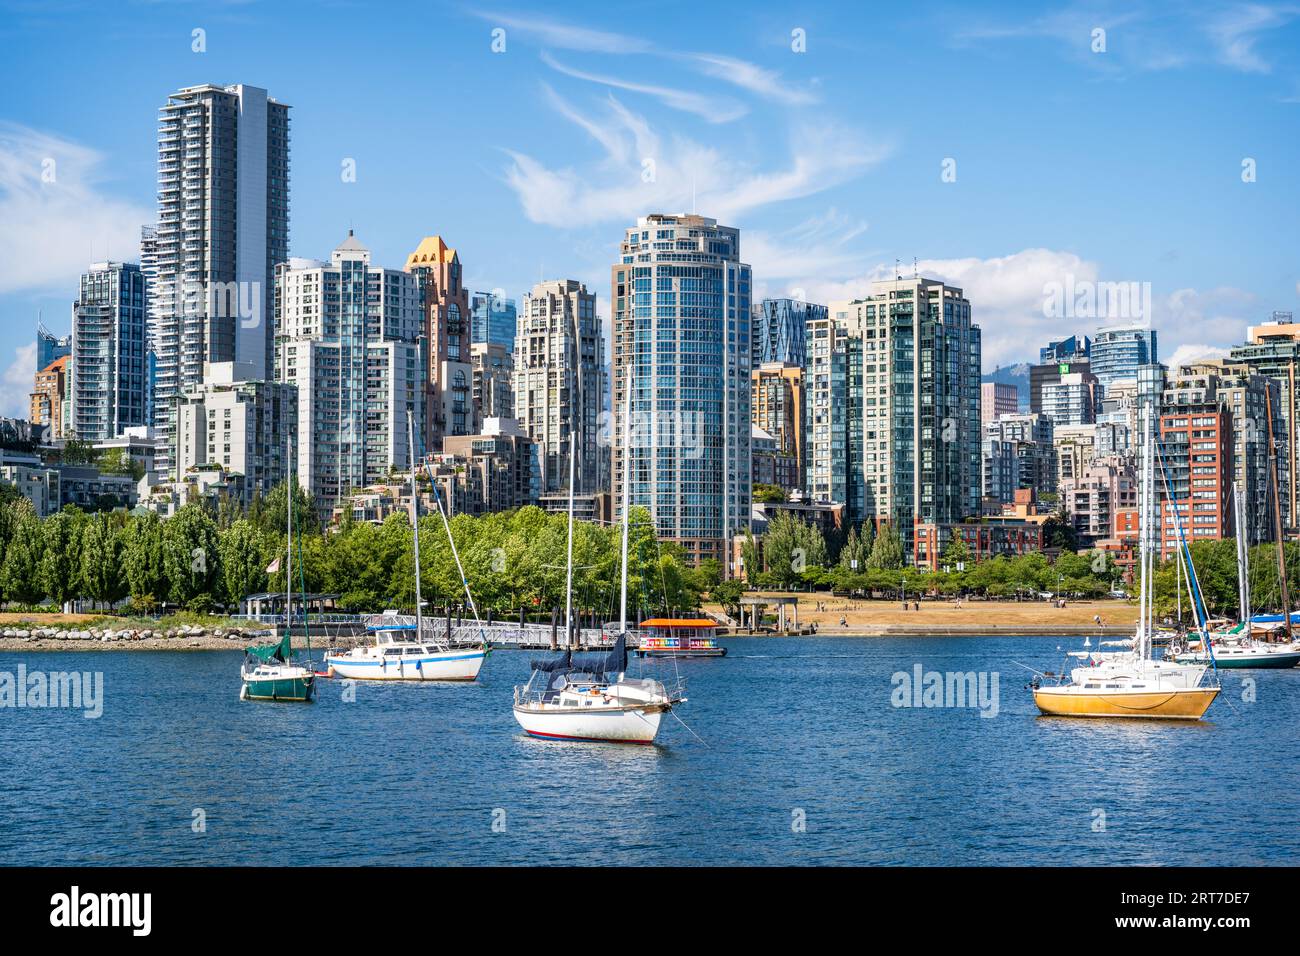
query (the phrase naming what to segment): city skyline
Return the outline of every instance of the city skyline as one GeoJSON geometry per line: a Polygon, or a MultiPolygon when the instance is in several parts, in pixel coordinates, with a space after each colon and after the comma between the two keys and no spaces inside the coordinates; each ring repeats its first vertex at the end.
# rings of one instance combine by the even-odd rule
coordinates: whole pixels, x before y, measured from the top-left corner
{"type": "Polygon", "coordinates": [[[438,125],[416,121],[395,127],[361,105],[374,97],[410,98],[410,88],[389,61],[419,41],[382,35],[395,49],[374,52],[377,24],[340,17],[315,22],[257,4],[213,8],[80,8],[89,24],[102,17],[116,42],[101,46],[95,29],[70,36],[28,4],[9,4],[4,36],[21,41],[1,69],[30,93],[0,116],[0,213],[12,229],[0,274],[0,323],[13,342],[0,357],[5,414],[25,410],[36,363],[31,331],[38,316],[59,336],[68,330],[77,279],[95,261],[139,262],[140,227],[156,222],[156,108],[169,91],[195,85],[249,83],[292,105],[294,179],[289,255],[315,256],[351,226],[366,237],[377,262],[397,265],[423,236],[440,234],[463,255],[466,288],[518,298],[539,279],[576,278],[597,294],[597,313],[608,329],[610,306],[604,283],[617,228],[643,214],[698,212],[743,230],[742,257],[754,267],[754,299],[787,295],[824,303],[865,294],[871,280],[916,270],[967,289],[984,331],[984,368],[1033,360],[1031,345],[1116,322],[1043,313],[1046,286],[1070,280],[1147,283],[1163,361],[1173,365],[1202,353],[1223,354],[1273,311],[1295,309],[1299,275],[1286,209],[1297,207],[1297,183],[1283,171],[1296,142],[1297,74],[1279,55],[1297,36],[1296,12],[1279,5],[1216,5],[1197,33],[1142,8],[1120,15],[1083,7],[1049,18],[1013,6],[975,16],[927,7],[906,24],[815,7],[791,15],[760,13],[740,29],[721,11],[692,12],[692,24],[714,50],[688,49],[677,15],[626,34],[605,9],[553,18],[511,5],[483,15],[448,5],[420,8],[439,25],[441,60],[421,59],[432,86],[453,89],[461,115],[486,118],[458,150],[425,150],[438,125]],[[115,90],[105,109],[88,110],[76,79],[46,70],[54,45],[92,68],[111,50],[115,90]],[[890,77],[904,39],[925,28],[946,53],[929,76],[890,77]],[[331,80],[328,53],[349,43],[359,55],[344,96],[331,80]],[[1045,81],[1007,95],[1008,75],[1029,62],[1045,81]],[[881,67],[870,85],[855,78],[856,51],[881,67]],[[1195,111],[1166,102],[1174,89],[1195,91],[1195,111]],[[277,28],[291,21],[300,43],[284,48],[277,28]],[[953,210],[941,229],[916,211],[953,210]],[[1105,51],[1094,52],[1096,28],[1105,30],[1105,51]]]}

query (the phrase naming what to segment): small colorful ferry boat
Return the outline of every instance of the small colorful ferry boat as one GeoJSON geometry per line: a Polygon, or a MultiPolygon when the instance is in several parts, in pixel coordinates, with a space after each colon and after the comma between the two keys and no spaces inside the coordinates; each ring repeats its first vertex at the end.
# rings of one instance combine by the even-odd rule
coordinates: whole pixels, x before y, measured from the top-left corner
{"type": "Polygon", "coordinates": [[[644,621],[640,626],[639,648],[636,653],[641,657],[725,657],[728,649],[719,643],[716,637],[717,623],[711,619],[684,619],[657,618],[644,621]]]}

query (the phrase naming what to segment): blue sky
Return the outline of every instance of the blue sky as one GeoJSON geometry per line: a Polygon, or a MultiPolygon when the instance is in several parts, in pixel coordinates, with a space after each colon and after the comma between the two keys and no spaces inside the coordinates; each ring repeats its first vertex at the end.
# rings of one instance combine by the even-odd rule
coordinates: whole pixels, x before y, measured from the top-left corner
{"type": "Polygon", "coordinates": [[[138,257],[138,232],[155,214],[156,111],[176,88],[207,82],[260,85],[291,106],[291,251],[324,258],[352,226],[380,264],[398,267],[422,236],[438,232],[460,250],[470,284],[518,297],[541,277],[578,277],[596,291],[605,317],[610,269],[624,228],[645,212],[696,210],[742,228],[742,257],[752,264],[760,294],[803,294],[815,301],[849,298],[902,262],[964,286],[984,331],[985,367],[1032,359],[1041,343],[1092,323],[1043,316],[1044,286],[1074,280],[1148,282],[1164,360],[1222,349],[1274,310],[1299,310],[1300,3],[881,5],[730,3],[411,4],[0,0],[0,385],[0,414],[23,413],[34,367],[32,339],[38,309],[53,330],[66,331],[78,274],[91,260],[138,257]],[[46,158],[56,159],[56,182],[40,181],[46,158]],[[340,176],[348,159],[356,163],[355,183],[340,176]],[[195,29],[204,30],[205,52],[193,52],[195,29]]]}

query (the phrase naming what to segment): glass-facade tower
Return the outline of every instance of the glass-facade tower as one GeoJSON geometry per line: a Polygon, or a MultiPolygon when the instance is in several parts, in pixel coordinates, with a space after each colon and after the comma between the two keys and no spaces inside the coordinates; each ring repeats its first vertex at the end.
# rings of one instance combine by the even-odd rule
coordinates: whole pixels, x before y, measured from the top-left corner
{"type": "Polygon", "coordinates": [[[730,577],[731,538],[749,526],[751,487],[751,333],[751,269],[740,260],[739,230],[702,216],[653,214],[642,218],[624,234],[620,261],[612,267],[613,412],[614,420],[612,475],[616,514],[621,515],[624,454],[631,454],[631,506],[649,508],[659,534],[682,545],[693,560],[719,560],[730,577]],[[626,449],[623,432],[627,367],[632,368],[631,441],[626,449]]]}

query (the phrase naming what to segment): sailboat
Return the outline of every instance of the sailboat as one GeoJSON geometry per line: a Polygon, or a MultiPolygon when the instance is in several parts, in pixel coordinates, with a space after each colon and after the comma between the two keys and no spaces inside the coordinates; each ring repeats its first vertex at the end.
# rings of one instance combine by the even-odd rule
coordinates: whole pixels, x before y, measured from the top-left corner
{"type": "Polygon", "coordinates": [[[557,657],[532,661],[529,682],[515,688],[513,712],[519,725],[532,737],[556,740],[653,744],[663,715],[686,700],[681,682],[671,690],[658,680],[627,677],[627,599],[630,496],[630,447],[631,369],[629,365],[624,423],[624,456],[621,549],[620,631],[611,652],[584,656],[573,654],[572,600],[575,452],[571,429],[569,479],[566,590],[566,634],[570,636],[567,650],[557,657]]]}
{"type": "Polygon", "coordinates": [[[242,681],[241,699],[298,702],[311,702],[314,693],[315,675],[310,669],[291,663],[291,638],[286,628],[286,634],[278,643],[246,647],[246,659],[241,671],[242,681]]]}
{"type": "MultiPolygon", "coordinates": [[[[355,647],[343,652],[326,656],[326,665],[331,676],[348,679],[414,681],[472,681],[476,679],[489,652],[487,642],[460,645],[424,634],[428,629],[423,622],[418,522],[419,506],[413,425],[408,414],[408,440],[410,451],[412,506],[411,515],[413,529],[415,574],[415,613],[413,617],[389,611],[367,623],[367,631],[374,636],[374,644],[355,647]]],[[[447,517],[438,498],[438,507],[465,589],[466,596],[477,620],[477,612],[456,548],[447,517]]],[[[432,472],[428,471],[435,496],[438,488],[432,472]]]]}
{"type": "MultiPolygon", "coordinates": [[[[1056,684],[1043,684],[1038,676],[1031,685],[1036,705],[1044,715],[1080,717],[1119,717],[1161,719],[1201,719],[1221,690],[1218,686],[1201,686],[1208,667],[1153,659],[1154,531],[1152,516],[1156,499],[1154,492],[1154,454],[1150,404],[1144,407],[1144,434],[1140,496],[1140,556],[1139,619],[1132,650],[1095,655],[1089,650],[1068,653],[1081,662],[1056,684]]],[[[1182,549],[1187,549],[1176,507],[1173,511],[1182,549]]]]}
{"type": "MultiPolygon", "coordinates": [[[[286,484],[286,543],[285,566],[286,579],[285,598],[285,633],[278,643],[246,647],[245,660],[241,668],[241,700],[258,700],[311,702],[314,692],[316,675],[312,669],[292,663],[292,600],[294,481],[293,457],[291,453],[286,456],[288,477],[286,484]]],[[[286,429],[288,447],[292,444],[292,429],[286,429]]],[[[308,651],[310,654],[310,639],[308,633],[308,651]]],[[[304,625],[306,620],[304,606],[304,625]]]]}
{"type": "MultiPolygon", "coordinates": [[[[1233,669],[1281,669],[1293,667],[1300,662],[1300,649],[1289,643],[1273,643],[1258,640],[1255,635],[1251,607],[1249,576],[1249,551],[1246,540],[1245,502],[1239,487],[1234,483],[1233,491],[1239,589],[1240,621],[1234,626],[1208,634],[1208,639],[1214,648],[1212,652],[1218,667],[1233,669]]],[[[1211,651],[1203,639],[1174,654],[1174,660],[1180,663],[1209,664],[1211,651]]]]}

